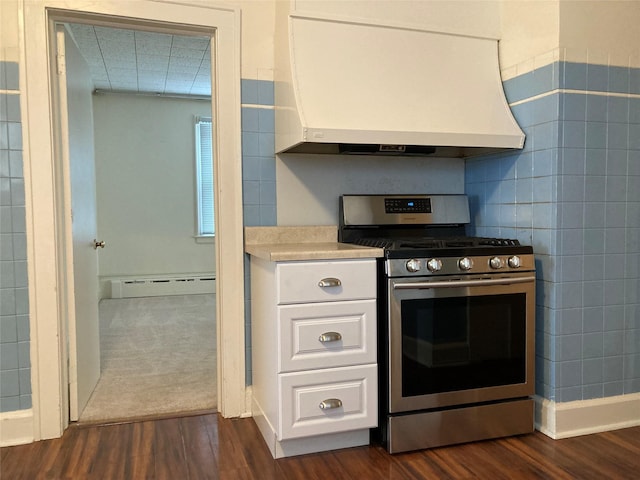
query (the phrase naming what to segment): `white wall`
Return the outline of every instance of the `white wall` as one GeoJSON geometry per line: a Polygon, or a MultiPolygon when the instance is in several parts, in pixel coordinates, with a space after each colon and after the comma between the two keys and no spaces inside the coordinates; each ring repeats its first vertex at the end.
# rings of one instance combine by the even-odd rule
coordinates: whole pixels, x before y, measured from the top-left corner
{"type": "Polygon", "coordinates": [[[142,275],[213,272],[215,268],[214,244],[197,244],[195,240],[197,218],[195,184],[194,115],[210,116],[210,102],[204,101],[150,97],[144,96],[103,94],[94,96],[94,115],[98,216],[98,237],[106,242],[106,248],[100,252],[99,276],[142,275]]]}
{"type": "Polygon", "coordinates": [[[558,48],[559,28],[559,0],[540,0],[532,1],[526,0],[518,1],[502,0],[502,33],[499,48],[500,65],[502,70],[506,69],[558,48]]]}
{"type": "Polygon", "coordinates": [[[500,62],[504,80],[519,75],[558,60],[563,61],[619,66],[640,67],[640,34],[638,28],[640,24],[640,2],[620,0],[591,0],[587,1],[569,0],[502,0],[502,37],[500,43],[500,62]]]}
{"type": "MultiPolygon", "coordinates": [[[[242,44],[241,75],[243,79],[273,80],[274,36],[275,14],[275,0],[232,0],[223,3],[239,7],[242,13],[242,44]]],[[[208,0],[207,3],[214,3],[208,0]]]]}
{"type": "Polygon", "coordinates": [[[567,60],[609,65],[640,67],[640,2],[636,1],[607,0],[589,1],[561,0],[560,5],[560,22],[561,26],[559,43],[560,47],[564,48],[573,55],[567,60]]]}
{"type": "Polygon", "coordinates": [[[17,62],[19,59],[18,32],[18,4],[17,0],[0,0],[0,60],[17,62]]]}

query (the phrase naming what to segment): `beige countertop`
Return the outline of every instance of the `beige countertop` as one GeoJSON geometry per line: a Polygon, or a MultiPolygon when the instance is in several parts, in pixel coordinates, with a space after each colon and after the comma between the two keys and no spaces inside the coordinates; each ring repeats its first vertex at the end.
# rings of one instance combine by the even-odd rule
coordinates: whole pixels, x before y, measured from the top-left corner
{"type": "Polygon", "coordinates": [[[287,261],[324,260],[358,258],[374,258],[383,256],[383,250],[379,248],[365,247],[351,244],[337,243],[337,226],[302,226],[300,227],[245,227],[245,252],[256,257],[270,261],[287,261]]]}

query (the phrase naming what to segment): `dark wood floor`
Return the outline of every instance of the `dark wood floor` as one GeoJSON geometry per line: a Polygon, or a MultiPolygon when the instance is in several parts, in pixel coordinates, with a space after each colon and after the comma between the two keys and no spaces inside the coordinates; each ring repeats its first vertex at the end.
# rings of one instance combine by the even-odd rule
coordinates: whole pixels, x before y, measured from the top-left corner
{"type": "Polygon", "coordinates": [[[539,433],[490,441],[441,448],[391,456],[378,446],[354,448],[277,460],[272,459],[252,419],[224,419],[216,414],[203,415],[105,426],[78,426],[69,428],[62,438],[0,449],[0,476],[1,480],[40,479],[83,479],[168,479],[172,480],[229,479],[302,479],[354,479],[359,480],[382,479],[394,480],[417,479],[523,479],[534,478],[559,479],[640,479],[640,427],[555,441],[539,433]]]}

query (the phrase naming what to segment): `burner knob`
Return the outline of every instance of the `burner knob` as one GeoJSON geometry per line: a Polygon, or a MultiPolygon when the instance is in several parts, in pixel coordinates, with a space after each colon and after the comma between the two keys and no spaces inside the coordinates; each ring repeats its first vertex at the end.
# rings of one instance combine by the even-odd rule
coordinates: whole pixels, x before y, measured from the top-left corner
{"type": "Polygon", "coordinates": [[[470,270],[473,266],[473,260],[467,257],[463,257],[465,258],[460,259],[458,263],[459,268],[462,270],[466,271],[470,270]]]}
{"type": "Polygon", "coordinates": [[[441,270],[443,265],[441,260],[436,258],[431,258],[427,263],[427,267],[430,272],[437,272],[441,270]]]}
{"type": "Polygon", "coordinates": [[[489,262],[491,268],[494,269],[499,269],[503,267],[504,265],[502,259],[499,257],[492,257],[489,262]]]}
{"type": "Polygon", "coordinates": [[[421,269],[420,262],[418,259],[411,259],[406,262],[406,267],[407,271],[412,272],[417,272],[421,269]]]}
{"type": "Polygon", "coordinates": [[[520,257],[516,256],[513,256],[508,259],[508,263],[509,267],[514,268],[519,268],[521,265],[521,261],[520,257]]]}

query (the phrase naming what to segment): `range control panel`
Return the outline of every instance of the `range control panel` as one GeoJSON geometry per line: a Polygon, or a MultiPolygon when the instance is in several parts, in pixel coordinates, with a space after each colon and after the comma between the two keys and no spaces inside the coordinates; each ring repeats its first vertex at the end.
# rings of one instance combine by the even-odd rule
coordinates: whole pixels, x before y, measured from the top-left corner
{"type": "Polygon", "coordinates": [[[432,213],[431,204],[431,198],[385,198],[384,202],[385,204],[385,213],[389,214],[398,213],[432,213]]]}
{"type": "Polygon", "coordinates": [[[465,195],[425,195],[419,194],[397,195],[379,195],[344,195],[340,197],[340,221],[342,226],[372,226],[395,225],[456,225],[467,224],[470,220],[468,200],[465,195]]]}

